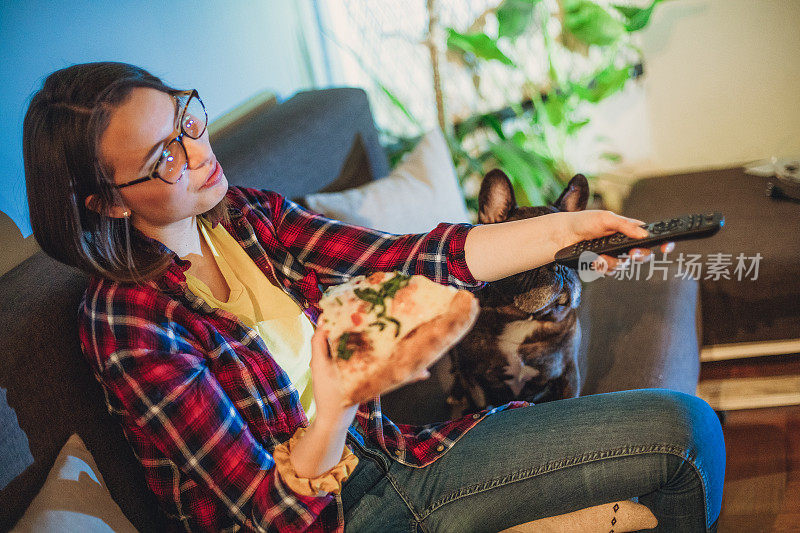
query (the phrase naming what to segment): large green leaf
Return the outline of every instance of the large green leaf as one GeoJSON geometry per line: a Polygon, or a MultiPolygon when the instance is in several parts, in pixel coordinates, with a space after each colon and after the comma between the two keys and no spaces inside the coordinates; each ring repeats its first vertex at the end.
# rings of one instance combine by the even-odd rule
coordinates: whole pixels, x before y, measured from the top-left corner
{"type": "MultiPolygon", "coordinates": [[[[487,60],[496,60],[502,63],[510,66],[514,66],[513,61],[504,54],[498,47],[496,41],[483,32],[462,34],[451,28],[447,28],[448,33],[447,42],[448,49],[461,54],[473,54],[475,57],[487,60]]],[[[471,61],[465,61],[469,64],[471,61]]]]}
{"type": "Polygon", "coordinates": [[[645,8],[641,8],[633,6],[629,6],[613,5],[613,7],[624,16],[626,20],[625,27],[628,32],[634,32],[643,29],[649,22],[651,16],[656,5],[662,2],[664,0],[653,0],[651,4],[645,8]]]}
{"type": "Polygon", "coordinates": [[[564,0],[564,27],[579,40],[588,44],[607,45],[615,43],[626,31],[625,25],[620,21],[616,19],[607,11],[603,7],[588,0],[564,0]]]}
{"type": "Polygon", "coordinates": [[[517,201],[521,205],[542,205],[546,203],[544,193],[549,190],[556,179],[551,169],[536,155],[523,150],[513,142],[508,141],[491,144],[490,150],[499,162],[502,168],[508,175],[513,185],[517,201]]]}
{"type": "Polygon", "coordinates": [[[505,134],[502,128],[502,123],[498,117],[492,114],[486,114],[484,117],[487,125],[493,129],[500,139],[505,140],[506,138],[505,134]]]}
{"type": "Polygon", "coordinates": [[[512,138],[513,142],[525,152],[534,156],[544,165],[549,168],[554,168],[555,162],[551,152],[543,138],[537,135],[527,135],[521,131],[517,131],[512,138]]]}
{"type": "Polygon", "coordinates": [[[626,66],[621,68],[617,68],[613,65],[609,65],[596,74],[586,85],[576,84],[571,85],[573,89],[582,99],[592,103],[596,103],[621,90],[627,81],[631,76],[631,66],[626,66]]]}
{"type": "Polygon", "coordinates": [[[497,8],[496,15],[498,22],[498,37],[506,37],[513,39],[519,36],[527,29],[531,22],[534,8],[542,0],[504,0],[501,5],[497,8]]]}
{"type": "Polygon", "coordinates": [[[588,119],[584,119],[576,122],[570,122],[567,127],[567,134],[571,136],[579,131],[591,121],[588,119]]]}
{"type": "Polygon", "coordinates": [[[472,116],[459,123],[455,129],[456,136],[459,141],[463,139],[477,130],[486,127],[493,129],[500,139],[505,139],[505,135],[502,129],[502,120],[493,113],[480,113],[472,116]]]}
{"type": "Polygon", "coordinates": [[[549,122],[554,126],[559,126],[564,121],[567,110],[567,104],[563,95],[554,92],[547,95],[547,96],[543,101],[543,106],[549,122]]]}

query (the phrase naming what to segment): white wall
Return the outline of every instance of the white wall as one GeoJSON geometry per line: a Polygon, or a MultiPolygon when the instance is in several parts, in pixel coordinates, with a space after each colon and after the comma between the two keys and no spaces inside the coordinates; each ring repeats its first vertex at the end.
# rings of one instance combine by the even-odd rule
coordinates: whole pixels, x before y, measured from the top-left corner
{"type": "Polygon", "coordinates": [[[311,54],[303,52],[300,7],[306,0],[215,1],[211,0],[131,1],[52,0],[46,1],[3,2],[0,8],[0,64],[4,73],[0,91],[0,175],[0,275],[38,249],[32,236],[28,217],[21,148],[22,124],[28,101],[50,72],[74,63],[108,60],[128,62],[141,66],[173,85],[197,88],[207,106],[212,120],[263,90],[270,90],[278,94],[280,100],[314,84],[315,74],[303,58],[311,54]]]}
{"type": "Polygon", "coordinates": [[[622,153],[629,152],[628,165],[634,175],[652,175],[704,168],[731,166],[771,156],[800,156],[800,0],[672,0],[658,6],[650,25],[640,36],[645,60],[645,76],[640,85],[609,104],[617,120],[628,125],[634,116],[636,125],[613,134],[622,153]],[[642,146],[643,137],[648,146],[642,146]]]}
{"type": "MultiPolygon", "coordinates": [[[[658,5],[648,28],[634,35],[643,52],[645,77],[628,85],[624,92],[607,99],[591,114],[593,121],[567,153],[577,172],[600,173],[609,168],[598,157],[604,150],[624,155],[624,165],[613,172],[627,182],[635,177],[714,167],[730,166],[772,156],[800,155],[800,0],[669,0],[658,5]]],[[[335,38],[353,48],[364,42],[376,45],[377,57],[363,49],[364,61],[383,75],[383,82],[403,99],[413,114],[427,124],[432,124],[434,115],[426,50],[416,42],[425,29],[424,1],[349,2],[343,8],[340,0],[318,1],[328,12],[328,28],[335,38]],[[402,21],[388,18],[401,10],[406,6],[402,21]]],[[[336,78],[370,86],[371,80],[347,51],[333,45],[331,49],[336,78]]],[[[468,12],[484,8],[486,0],[441,0],[442,20],[465,28],[468,12]]],[[[389,113],[376,105],[377,119],[391,125],[389,113]]],[[[632,0],[638,5],[648,5],[651,0],[632,0]]],[[[620,0],[597,0],[605,4],[620,0]]],[[[454,79],[445,79],[446,84],[456,83],[454,79]]]]}

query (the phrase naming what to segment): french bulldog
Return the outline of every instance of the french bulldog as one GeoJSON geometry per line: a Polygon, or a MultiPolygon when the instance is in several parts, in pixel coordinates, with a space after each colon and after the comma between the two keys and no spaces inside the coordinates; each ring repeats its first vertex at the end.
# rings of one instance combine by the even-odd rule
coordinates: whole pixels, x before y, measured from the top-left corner
{"type": "MultiPolygon", "coordinates": [[[[581,294],[581,283],[576,270],[554,263],[491,282],[475,293],[480,303],[480,311],[474,326],[464,338],[449,351],[452,382],[448,399],[454,418],[492,406],[498,406],[513,400],[524,400],[536,403],[578,396],[581,387],[577,357],[581,334],[577,311],[581,294]]],[[[573,177],[552,206],[518,207],[511,181],[500,169],[494,169],[484,176],[478,198],[479,210],[478,223],[487,224],[531,218],[561,211],[579,211],[586,208],[589,197],[588,181],[581,173],[573,177]]]]}

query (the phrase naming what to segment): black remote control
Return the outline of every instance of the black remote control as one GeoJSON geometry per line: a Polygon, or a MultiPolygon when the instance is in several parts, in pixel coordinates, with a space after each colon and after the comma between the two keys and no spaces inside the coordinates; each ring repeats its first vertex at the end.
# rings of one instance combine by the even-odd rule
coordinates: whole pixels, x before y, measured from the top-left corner
{"type": "Polygon", "coordinates": [[[588,251],[598,255],[618,256],[634,248],[643,248],[655,246],[665,242],[708,237],[717,233],[724,224],[724,216],[719,212],[702,214],[690,214],[647,224],[642,226],[648,230],[650,236],[640,239],[631,238],[620,232],[599,238],[580,242],[560,250],[555,255],[555,262],[577,269],[581,254],[588,251]]]}

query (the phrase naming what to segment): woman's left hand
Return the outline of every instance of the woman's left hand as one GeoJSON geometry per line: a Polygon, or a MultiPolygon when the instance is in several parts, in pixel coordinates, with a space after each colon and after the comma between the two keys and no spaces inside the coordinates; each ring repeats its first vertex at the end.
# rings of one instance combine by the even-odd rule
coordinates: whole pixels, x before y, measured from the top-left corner
{"type": "MultiPolygon", "coordinates": [[[[585,211],[565,212],[558,213],[563,217],[562,232],[555,236],[560,249],[584,240],[589,240],[620,232],[632,238],[642,238],[647,236],[647,231],[641,227],[646,222],[623,216],[607,210],[583,210],[585,211]]],[[[605,269],[602,261],[597,261],[601,271],[610,272],[627,263],[628,260],[604,254],[599,256],[605,261],[605,269]]],[[[637,261],[648,261],[652,256],[652,250],[648,248],[633,248],[627,254],[628,258],[637,261]]],[[[668,242],[660,245],[661,252],[668,253],[674,249],[674,242],[668,242]]]]}
{"type": "MultiPolygon", "coordinates": [[[[317,419],[336,422],[344,419],[348,420],[346,426],[351,422],[360,403],[352,403],[352,399],[361,395],[367,385],[358,381],[366,379],[373,384],[377,382],[384,382],[394,388],[416,381],[427,379],[430,375],[427,369],[423,368],[406,376],[400,381],[394,381],[396,376],[385,373],[378,375],[370,375],[362,372],[355,374],[355,378],[351,375],[344,375],[335,357],[331,354],[328,338],[328,331],[321,327],[317,327],[311,339],[312,350],[311,367],[313,392],[317,410],[317,419]]],[[[370,400],[375,395],[367,395],[362,401],[370,400]]]]}

